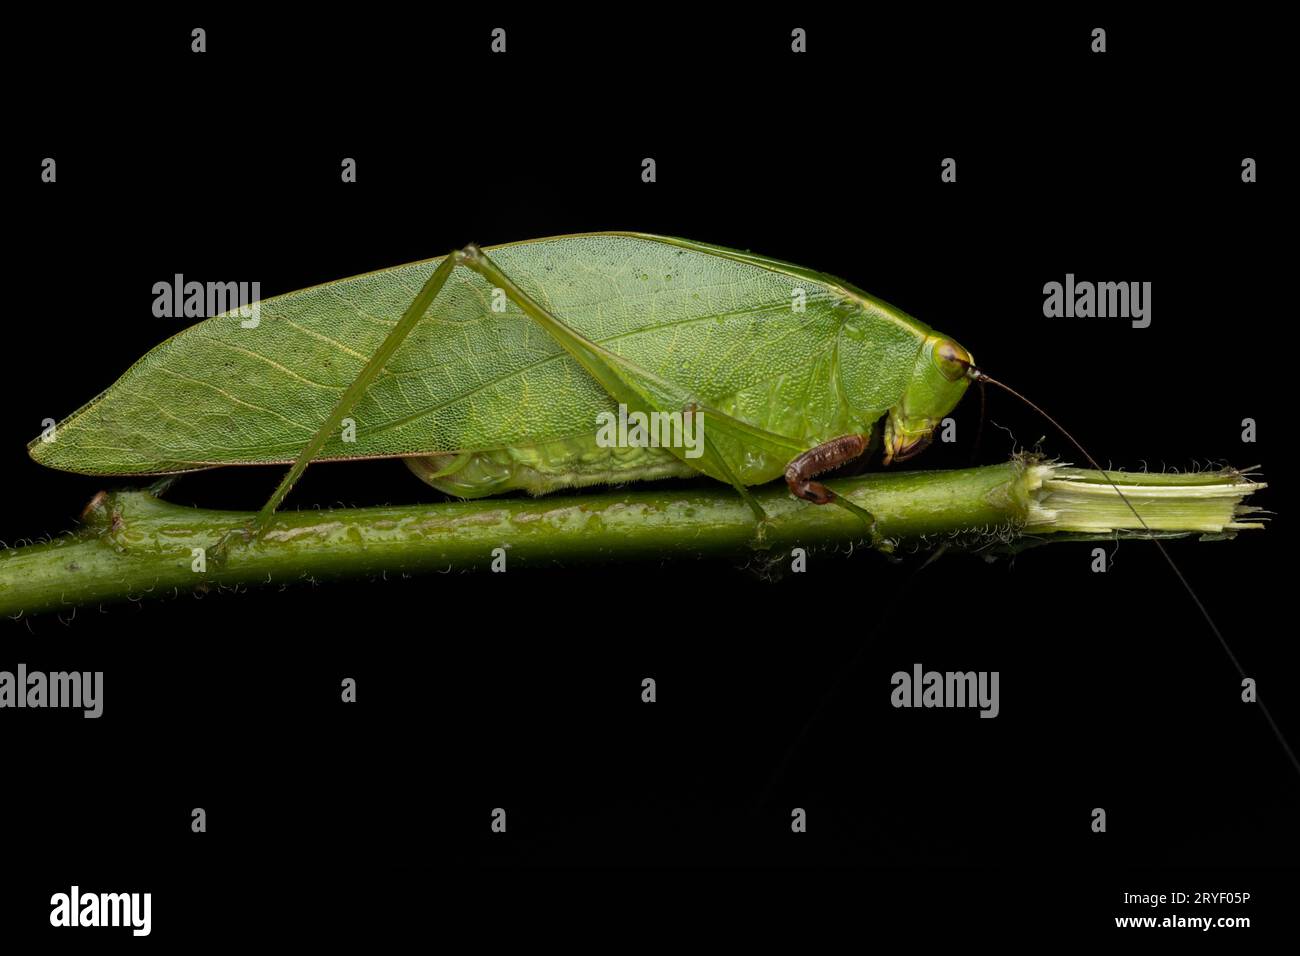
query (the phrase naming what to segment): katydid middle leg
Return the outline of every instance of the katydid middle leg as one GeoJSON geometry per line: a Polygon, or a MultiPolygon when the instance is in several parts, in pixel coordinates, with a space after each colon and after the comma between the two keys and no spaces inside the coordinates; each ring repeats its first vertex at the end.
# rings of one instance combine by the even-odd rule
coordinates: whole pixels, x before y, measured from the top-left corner
{"type": "MultiPolygon", "coordinates": [[[[663,383],[657,383],[643,370],[634,370],[626,360],[584,337],[547,310],[521,289],[477,246],[471,245],[464,249],[460,263],[477,272],[499,289],[527,315],[539,323],[611,395],[633,408],[645,406],[654,411],[671,410],[660,406],[669,400],[662,392],[663,383]],[[661,390],[657,395],[653,389],[657,384],[661,390]]],[[[760,538],[768,517],[759,502],[732,470],[706,433],[703,437],[703,458],[738,492],[754,514],[760,525],[760,538]]],[[[687,403],[682,409],[691,414],[696,408],[695,403],[687,403]]]]}

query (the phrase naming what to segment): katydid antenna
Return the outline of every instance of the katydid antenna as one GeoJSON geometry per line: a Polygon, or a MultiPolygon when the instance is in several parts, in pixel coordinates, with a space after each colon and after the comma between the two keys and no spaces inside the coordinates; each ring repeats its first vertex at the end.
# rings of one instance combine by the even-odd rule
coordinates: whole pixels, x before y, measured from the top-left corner
{"type": "MultiPolygon", "coordinates": [[[[1016,390],[972,365],[968,367],[967,374],[970,379],[982,385],[986,383],[999,387],[1021,401],[1041,416],[1065,437],[1104,478],[1137,519],[1199,611],[1241,678],[1246,679],[1247,675],[1208,611],[1159,538],[1155,536],[1143,517],[1111,477],[1073,435],[1043,409],[1016,390]]],[[[1300,774],[1300,762],[1265,704],[1257,698],[1256,703],[1297,773],[1300,774]]]]}

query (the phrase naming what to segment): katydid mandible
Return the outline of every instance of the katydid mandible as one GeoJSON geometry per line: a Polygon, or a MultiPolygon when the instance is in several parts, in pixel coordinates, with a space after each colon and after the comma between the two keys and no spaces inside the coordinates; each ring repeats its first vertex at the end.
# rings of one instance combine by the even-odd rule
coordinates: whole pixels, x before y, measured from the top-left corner
{"type": "Polygon", "coordinates": [[[706,244],[636,233],[599,233],[548,238],[481,249],[472,246],[448,256],[346,279],[265,300],[253,329],[233,312],[201,321],[154,348],[104,392],[56,427],[56,441],[33,440],[31,457],[52,468],[97,475],[164,475],[228,465],[294,463],[258,518],[264,525],[310,461],[402,457],[420,478],[448,494],[471,498],[520,489],[539,495],[560,488],[704,474],[734,486],[762,519],[763,514],[746,487],[784,477],[795,496],[817,504],[836,503],[868,516],[815,478],[862,455],[879,428],[885,464],[919,453],[977,375],[970,354],[953,340],[842,280],[788,263],[706,244]],[[682,444],[620,446],[600,441],[600,425],[620,413],[698,425],[702,440],[693,451],[682,444]]]}

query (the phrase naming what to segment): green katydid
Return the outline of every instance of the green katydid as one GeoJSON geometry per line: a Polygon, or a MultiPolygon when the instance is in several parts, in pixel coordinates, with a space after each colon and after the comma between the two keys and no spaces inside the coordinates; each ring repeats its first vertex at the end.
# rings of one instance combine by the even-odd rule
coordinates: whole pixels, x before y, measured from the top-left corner
{"type": "Polygon", "coordinates": [[[763,518],[747,487],[784,476],[794,494],[817,504],[833,502],[870,517],[814,478],[863,454],[882,419],[885,463],[916,455],[977,374],[967,350],[919,321],[839,279],[762,256],[688,241],[633,233],[602,233],[558,237],[478,249],[346,279],[265,300],[254,328],[231,312],[202,321],[152,349],[111,387],[56,427],[56,441],[32,441],[31,457],[53,468],[99,475],[172,474],[226,465],[295,463],[261,514],[268,518],[310,461],[402,457],[429,485],[462,497],[701,474],[732,484],[763,518]],[[597,421],[621,405],[625,413],[694,415],[702,423],[703,447],[691,458],[682,447],[606,447],[597,441],[597,421]]]}
{"type": "MultiPolygon", "coordinates": [[[[702,474],[733,485],[754,510],[761,531],[765,515],[747,488],[784,476],[793,495],[815,504],[837,503],[864,518],[875,541],[873,516],[816,480],[816,476],[863,455],[881,427],[885,463],[917,455],[972,382],[992,382],[1015,395],[1053,424],[1106,479],[1145,528],[1146,521],[1096,460],[1039,406],[979,369],[960,344],[834,276],[748,253],[679,239],[613,232],[556,237],[492,247],[489,255],[475,246],[435,259],[333,282],[263,301],[256,324],[233,312],[207,319],[156,346],[108,389],[28,447],[33,459],[50,467],[95,475],[161,475],[239,464],[293,464],[248,531],[260,533],[310,461],[402,457],[416,474],[441,491],[465,497],[702,474]],[[598,422],[618,408],[638,415],[698,415],[705,425],[698,458],[682,447],[609,447],[598,441],[598,422]]],[[[1227,643],[1158,538],[1154,542],[1225,648],[1227,643]]]]}

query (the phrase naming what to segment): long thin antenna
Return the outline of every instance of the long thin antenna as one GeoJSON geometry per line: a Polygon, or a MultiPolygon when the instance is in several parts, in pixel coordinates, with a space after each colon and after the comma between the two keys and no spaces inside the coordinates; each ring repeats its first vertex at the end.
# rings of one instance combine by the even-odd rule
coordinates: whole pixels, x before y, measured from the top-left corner
{"type": "MultiPolygon", "coordinates": [[[[1198,609],[1242,679],[1247,679],[1246,673],[1204,605],[1170,555],[1159,538],[1155,536],[1137,509],[1123,493],[1107,471],[1101,467],[1089,452],[1063,426],[1036,404],[1014,389],[972,366],[968,370],[968,376],[974,381],[998,386],[1017,398],[1043,417],[1069,441],[1106,480],[1137,519],[1198,609]]],[[[1257,698],[1256,703],[1296,771],[1300,775],[1300,762],[1265,704],[1257,698]]]]}
{"type": "Polygon", "coordinates": [[[970,466],[974,466],[978,460],[979,453],[981,446],[986,414],[987,401],[985,384],[986,378],[976,378],[979,387],[980,403],[980,415],[975,440],[970,459],[970,466]]]}

